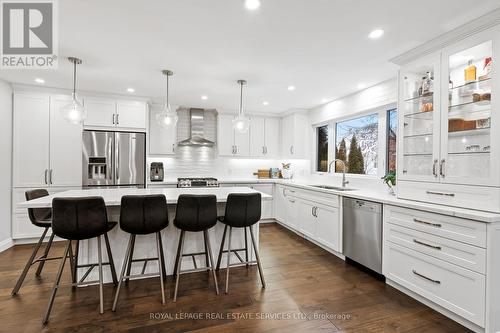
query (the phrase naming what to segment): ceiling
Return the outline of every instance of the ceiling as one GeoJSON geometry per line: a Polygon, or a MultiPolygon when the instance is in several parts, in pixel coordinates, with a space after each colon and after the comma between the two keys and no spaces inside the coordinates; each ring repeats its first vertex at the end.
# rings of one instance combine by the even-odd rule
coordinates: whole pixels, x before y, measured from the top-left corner
{"type": "MultiPolygon", "coordinates": [[[[244,106],[247,110],[263,112],[282,112],[295,108],[309,108],[359,90],[359,83],[369,86],[396,76],[396,67],[387,60],[498,7],[498,0],[484,0],[472,2],[468,0],[261,0],[262,6],[256,11],[246,11],[243,0],[152,0],[143,2],[118,0],[59,0],[59,57],[76,56],[83,59],[83,65],[79,66],[78,89],[107,93],[147,96],[161,103],[165,88],[165,81],[160,69],[171,69],[175,73],[171,80],[171,103],[185,106],[236,110],[239,98],[239,90],[236,80],[245,78],[248,82],[244,95],[244,106]],[[375,28],[385,29],[385,35],[377,40],[368,39],[368,34],[375,28]],[[136,90],[133,94],[125,92],[130,86],[136,90]],[[287,91],[290,85],[296,86],[296,91],[287,91]],[[206,95],[209,99],[201,100],[201,95],[206,95]],[[269,106],[263,106],[263,101],[269,101],[269,106]]],[[[33,84],[36,77],[44,78],[47,87],[70,88],[72,83],[71,65],[61,59],[57,70],[0,70],[0,78],[16,83],[33,84]]]]}

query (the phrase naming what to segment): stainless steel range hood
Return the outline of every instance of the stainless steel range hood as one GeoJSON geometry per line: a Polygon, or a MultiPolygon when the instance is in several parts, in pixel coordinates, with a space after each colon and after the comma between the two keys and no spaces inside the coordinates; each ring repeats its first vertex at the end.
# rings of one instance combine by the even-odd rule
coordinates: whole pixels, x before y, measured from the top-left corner
{"type": "Polygon", "coordinates": [[[188,139],[178,142],[178,146],[204,146],[211,147],[215,145],[215,142],[212,141],[205,138],[204,130],[205,126],[205,112],[203,109],[199,109],[191,108],[189,111],[189,117],[190,125],[189,123],[190,131],[190,136],[188,139]]]}

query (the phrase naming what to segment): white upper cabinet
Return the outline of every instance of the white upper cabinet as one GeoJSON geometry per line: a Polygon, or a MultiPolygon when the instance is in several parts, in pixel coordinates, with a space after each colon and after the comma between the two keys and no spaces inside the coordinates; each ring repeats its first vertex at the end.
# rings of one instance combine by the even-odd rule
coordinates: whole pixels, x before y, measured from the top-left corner
{"type": "Polygon", "coordinates": [[[87,127],[98,127],[126,129],[146,131],[147,115],[147,103],[141,101],[117,100],[104,98],[84,97],[84,105],[87,111],[87,118],[83,124],[87,127]]]}
{"type": "Polygon", "coordinates": [[[14,149],[13,168],[13,187],[32,188],[54,186],[81,186],[81,176],[82,158],[81,151],[82,143],[81,138],[83,126],[71,124],[63,118],[59,110],[71,101],[70,96],[52,96],[39,94],[21,93],[14,93],[14,124],[13,145],[14,149]]]}
{"type": "MultiPolygon", "coordinates": [[[[177,137],[177,127],[168,129],[161,127],[158,123],[156,117],[163,109],[151,109],[150,113],[149,122],[149,154],[154,155],[171,155],[175,154],[176,149],[177,137]]],[[[177,110],[178,107],[172,105],[172,110],[177,110]]]]}
{"type": "Polygon", "coordinates": [[[60,112],[60,108],[71,102],[71,96],[50,96],[50,162],[49,179],[50,185],[57,186],[81,186],[82,182],[82,125],[73,124],[64,119],[60,112]]]}
{"type": "Polygon", "coordinates": [[[22,93],[14,93],[14,100],[13,127],[13,187],[43,187],[48,185],[49,155],[49,96],[45,95],[22,93]]]}
{"type": "Polygon", "coordinates": [[[308,139],[310,131],[309,120],[306,114],[295,113],[282,119],[282,155],[286,158],[308,158],[308,139]]]}
{"type": "Polygon", "coordinates": [[[258,157],[273,158],[279,156],[280,138],[280,120],[276,118],[252,117],[250,127],[250,155],[253,157],[258,157]]]}
{"type": "Polygon", "coordinates": [[[235,116],[226,114],[218,114],[218,139],[217,143],[219,155],[224,156],[246,157],[250,155],[250,138],[249,131],[245,133],[240,133],[233,129],[232,121],[235,116]]]}

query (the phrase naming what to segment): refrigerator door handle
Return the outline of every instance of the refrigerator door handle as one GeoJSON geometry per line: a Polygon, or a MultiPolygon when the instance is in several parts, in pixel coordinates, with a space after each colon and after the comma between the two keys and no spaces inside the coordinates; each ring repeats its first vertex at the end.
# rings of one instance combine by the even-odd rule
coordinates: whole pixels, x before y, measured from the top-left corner
{"type": "Polygon", "coordinates": [[[116,135],[115,138],[115,180],[116,181],[120,179],[120,147],[119,149],[120,140],[118,135],[116,135]]]}

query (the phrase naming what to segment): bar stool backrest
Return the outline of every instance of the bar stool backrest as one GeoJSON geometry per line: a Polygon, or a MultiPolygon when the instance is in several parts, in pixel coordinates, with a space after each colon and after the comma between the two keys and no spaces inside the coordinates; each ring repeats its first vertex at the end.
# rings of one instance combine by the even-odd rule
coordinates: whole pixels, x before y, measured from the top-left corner
{"type": "Polygon", "coordinates": [[[180,195],[177,202],[176,215],[174,223],[176,227],[182,230],[195,232],[209,229],[217,223],[217,201],[215,195],[180,195]]]}
{"type": "Polygon", "coordinates": [[[52,222],[52,227],[54,234],[62,238],[70,240],[80,240],[94,238],[106,233],[108,225],[107,213],[105,203],[102,197],[82,197],[78,198],[54,198],[52,202],[53,215],[52,222]]]}
{"type": "Polygon", "coordinates": [[[120,228],[126,232],[132,234],[149,234],[159,232],[168,226],[168,215],[166,199],[164,195],[128,195],[122,197],[121,201],[120,222],[120,228]]]}
{"type": "Polygon", "coordinates": [[[248,227],[258,222],[261,218],[261,193],[249,193],[241,194],[233,193],[228,195],[224,219],[224,222],[229,225],[235,227],[248,227]]]}
{"type": "MultiPolygon", "coordinates": [[[[52,210],[49,208],[28,208],[28,213],[30,221],[35,225],[40,222],[45,221],[50,221],[52,214],[52,210]]],[[[25,191],[25,197],[27,201],[29,201],[50,195],[46,189],[34,189],[36,190],[25,191]]]]}

